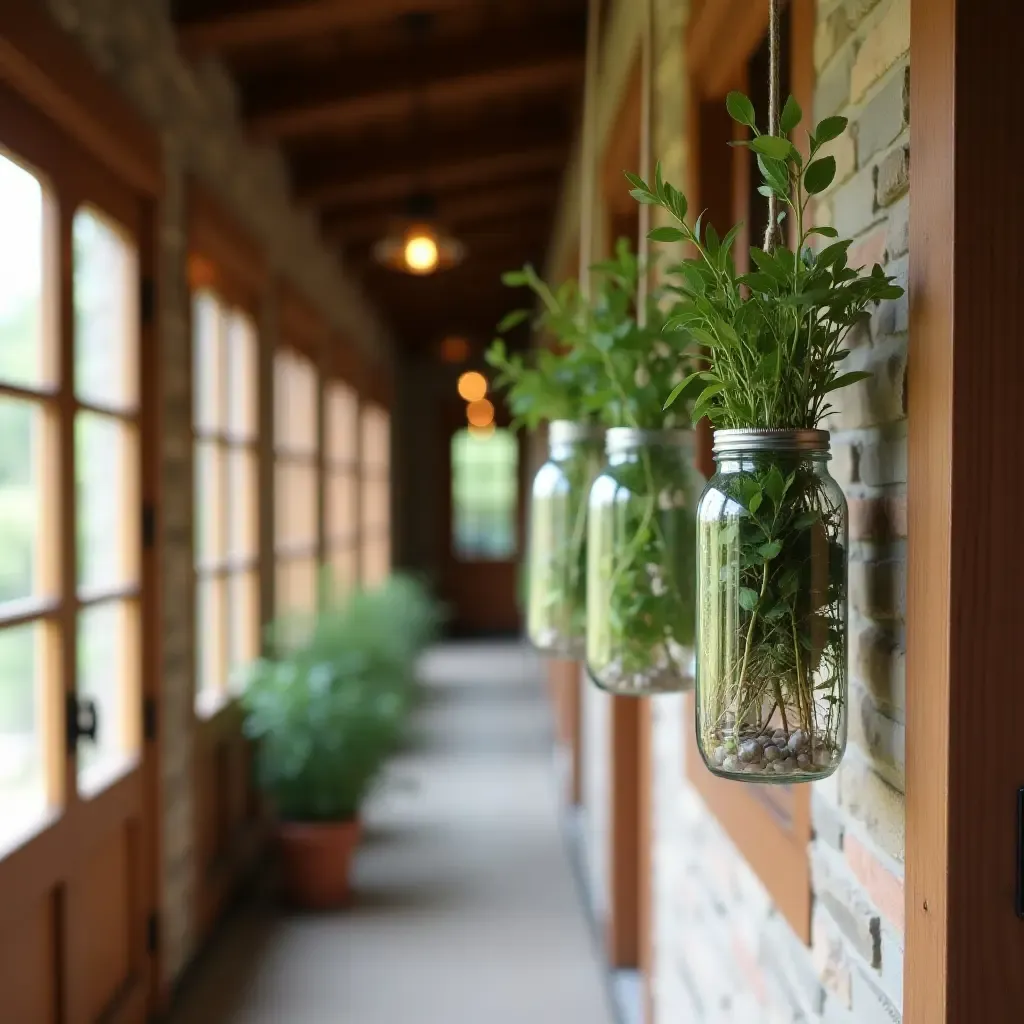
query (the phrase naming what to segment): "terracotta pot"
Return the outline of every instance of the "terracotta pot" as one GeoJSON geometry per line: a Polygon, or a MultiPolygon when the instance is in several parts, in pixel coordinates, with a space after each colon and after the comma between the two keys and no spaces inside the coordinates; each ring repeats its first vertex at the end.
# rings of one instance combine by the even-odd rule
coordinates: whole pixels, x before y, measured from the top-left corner
{"type": "Polygon", "coordinates": [[[350,896],[350,869],[353,855],[361,834],[361,822],[355,821],[328,823],[280,823],[278,827],[278,840],[284,888],[289,900],[297,906],[315,910],[335,908],[347,904],[350,896]]]}

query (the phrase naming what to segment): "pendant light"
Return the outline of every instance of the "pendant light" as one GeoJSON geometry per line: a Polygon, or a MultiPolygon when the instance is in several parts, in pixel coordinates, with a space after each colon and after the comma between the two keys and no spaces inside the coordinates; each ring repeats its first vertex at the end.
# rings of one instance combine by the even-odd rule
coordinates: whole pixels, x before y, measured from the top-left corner
{"type": "MultiPolygon", "coordinates": [[[[409,163],[420,168],[421,187],[407,197],[402,212],[395,220],[387,234],[375,243],[373,249],[374,259],[388,268],[416,276],[427,276],[456,266],[465,257],[465,246],[445,230],[437,218],[436,200],[422,179],[430,165],[428,113],[425,87],[414,90],[411,114],[410,133],[416,141],[411,148],[409,163]]],[[[410,42],[410,67],[425,67],[422,56],[425,51],[423,41],[431,29],[433,17],[429,12],[418,11],[410,14],[404,19],[410,42]]]]}

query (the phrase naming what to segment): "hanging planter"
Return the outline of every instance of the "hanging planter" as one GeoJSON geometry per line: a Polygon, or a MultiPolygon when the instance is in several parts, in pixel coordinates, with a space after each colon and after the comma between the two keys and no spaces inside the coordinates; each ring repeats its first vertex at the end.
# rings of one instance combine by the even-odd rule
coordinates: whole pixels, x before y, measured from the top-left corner
{"type": "Polygon", "coordinates": [[[554,421],[548,428],[549,458],[535,476],[531,493],[528,573],[529,589],[527,616],[528,637],[535,647],[543,652],[564,657],[581,657],[584,651],[586,602],[587,532],[587,499],[591,484],[600,466],[603,431],[597,427],[565,421],[554,421]]]}
{"type": "Polygon", "coordinates": [[[694,442],[691,430],[613,428],[607,434],[607,462],[590,493],[587,659],[589,675],[599,687],[617,694],[641,696],[692,688],[692,646],[694,631],[694,511],[699,488],[694,467],[694,442]]]}
{"type": "Polygon", "coordinates": [[[697,740],[704,762],[716,775],[756,782],[812,781],[833,773],[845,752],[847,708],[847,512],[842,492],[827,470],[829,434],[820,428],[831,412],[830,395],[869,376],[866,372],[841,372],[847,334],[878,301],[898,298],[903,292],[876,264],[866,276],[846,265],[850,240],[834,241],[815,252],[809,245],[814,235],[836,239],[834,228],[808,224],[810,197],[830,187],[837,169],[833,156],[820,156],[820,148],[846,131],[846,118],[828,117],[814,128],[806,157],[788,139],[803,115],[791,97],[768,135],[759,134],[748,97],[733,92],[726,103],[733,118],[753,131],[748,145],[757,155],[770,208],[764,248],[750,247],[752,272],[738,277],[731,254],[738,227],[721,239],[711,225],[688,224],[686,199],[657,173],[653,186],[629,175],[638,202],[664,207],[681,226],[654,229],[652,239],[688,241],[698,254],[680,265],[681,289],[690,306],[670,324],[688,332],[703,348],[707,366],[680,382],[669,399],[694,396],[693,419],[707,415],[715,426],[716,472],[698,507],[697,740]],[[794,224],[795,250],[779,244],[779,226],[788,214],[794,224]]]}

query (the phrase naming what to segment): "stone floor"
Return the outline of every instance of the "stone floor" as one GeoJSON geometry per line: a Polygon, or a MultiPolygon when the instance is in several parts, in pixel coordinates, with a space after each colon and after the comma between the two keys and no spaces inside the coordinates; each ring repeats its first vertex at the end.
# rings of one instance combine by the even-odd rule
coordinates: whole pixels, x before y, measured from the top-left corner
{"type": "Polygon", "coordinates": [[[397,762],[367,815],[368,834],[356,867],[357,902],[348,912],[323,916],[281,916],[268,906],[244,912],[194,971],[172,1021],[181,1024],[611,1024],[606,988],[560,830],[541,664],[522,646],[510,644],[465,644],[439,647],[424,660],[427,700],[418,718],[415,748],[397,762]]]}

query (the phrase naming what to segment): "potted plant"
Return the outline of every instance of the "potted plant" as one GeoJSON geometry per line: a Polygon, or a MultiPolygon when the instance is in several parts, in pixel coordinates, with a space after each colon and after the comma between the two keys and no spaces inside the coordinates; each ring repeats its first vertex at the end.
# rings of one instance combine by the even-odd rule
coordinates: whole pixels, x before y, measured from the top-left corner
{"type": "MultiPolygon", "coordinates": [[[[530,524],[527,563],[527,635],[536,648],[546,653],[566,657],[580,657],[584,652],[586,604],[586,512],[588,491],[599,467],[603,433],[596,414],[604,397],[599,357],[587,343],[583,330],[582,302],[576,283],[571,280],[553,290],[528,266],[502,276],[508,286],[529,288],[540,301],[540,310],[533,324],[550,341],[525,357],[508,352],[503,338],[497,338],[487,352],[487,362],[499,371],[496,386],[505,389],[516,423],[533,430],[545,422],[548,427],[549,456],[532,482],[529,515],[530,524]]],[[[530,310],[520,309],[509,313],[497,327],[501,334],[531,317],[530,310]]]]}
{"type": "Polygon", "coordinates": [[[694,397],[693,418],[707,415],[715,427],[716,474],[707,485],[698,508],[697,741],[706,764],[717,775],[759,782],[810,781],[833,773],[845,751],[847,690],[847,513],[844,495],[827,470],[830,434],[824,428],[834,393],[869,376],[861,371],[843,372],[847,336],[872,304],[903,294],[877,264],[867,274],[848,266],[850,240],[838,240],[834,228],[810,224],[811,197],[827,189],[837,173],[834,157],[821,155],[821,148],[847,130],[846,118],[827,117],[810,132],[806,156],[787,138],[803,118],[798,104],[790,97],[774,134],[760,134],[750,99],[733,92],[726,103],[731,116],[753,132],[748,145],[756,155],[770,212],[764,247],[750,246],[751,272],[738,276],[731,254],[738,227],[720,239],[712,226],[688,222],[686,198],[658,173],[652,185],[629,175],[636,200],[665,208],[680,226],[654,229],[651,238],[689,242],[694,254],[678,267],[687,308],[670,325],[688,331],[704,348],[707,364],[681,381],[669,398],[694,397]],[[788,217],[794,224],[792,250],[779,242],[780,224],[788,217]],[[829,243],[815,250],[815,235],[829,243]]]}
{"type": "Polygon", "coordinates": [[[590,492],[587,591],[587,667],[592,681],[615,694],[640,696],[686,689],[692,685],[691,652],[694,630],[694,577],[695,509],[700,487],[694,466],[693,435],[684,402],[665,410],[670,392],[692,360],[690,339],[681,332],[663,333],[664,326],[678,314],[678,297],[665,285],[653,288],[643,300],[637,292],[641,274],[647,273],[625,239],[619,239],[614,258],[595,265],[595,298],[588,312],[587,339],[599,353],[612,397],[602,405],[602,419],[606,426],[606,461],[590,492]]]}
{"type": "Polygon", "coordinates": [[[246,735],[255,741],[258,784],[267,793],[275,813],[284,887],[293,904],[317,910],[343,904],[349,899],[349,866],[360,835],[360,811],[388,760],[401,743],[414,695],[414,659],[432,634],[437,615],[425,593],[413,584],[391,581],[376,591],[355,594],[347,603],[331,606],[314,617],[298,641],[293,619],[271,631],[273,654],[254,663],[249,669],[244,697],[246,735]],[[382,638],[389,633],[397,645],[389,650],[382,638]]]}

